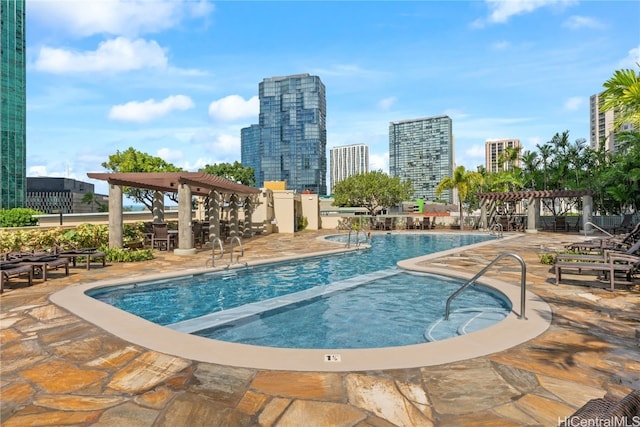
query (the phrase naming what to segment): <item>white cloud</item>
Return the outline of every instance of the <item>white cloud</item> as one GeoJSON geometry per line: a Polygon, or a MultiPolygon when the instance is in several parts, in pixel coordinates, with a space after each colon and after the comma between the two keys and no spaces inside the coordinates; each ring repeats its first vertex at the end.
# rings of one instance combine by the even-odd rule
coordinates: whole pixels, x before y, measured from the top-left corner
{"type": "Polygon", "coordinates": [[[67,50],[47,47],[42,47],[35,63],[35,68],[40,71],[55,73],[88,72],[117,72],[150,68],[166,68],[168,60],[163,49],[154,41],[148,41],[141,39],[131,40],[121,37],[100,43],[96,51],[75,52],[67,50]]]}
{"type": "Polygon", "coordinates": [[[504,41],[499,41],[495,42],[490,46],[492,50],[494,50],[499,51],[504,50],[510,47],[510,42],[506,41],[502,40],[504,41]]]}
{"type": "Polygon", "coordinates": [[[159,102],[152,99],[142,102],[132,101],[125,104],[113,106],[110,111],[108,117],[113,120],[117,120],[135,122],[147,122],[166,115],[175,110],[187,110],[194,107],[194,103],[189,97],[182,95],[170,96],[159,102]]]}
{"type": "Polygon", "coordinates": [[[27,1],[29,19],[35,20],[51,29],[56,29],[77,37],[86,37],[97,34],[105,34],[135,36],[146,33],[156,33],[176,26],[183,20],[191,17],[198,18],[208,16],[214,9],[213,4],[206,0],[192,1],[150,1],[128,0],[69,0],[65,1],[55,0],[27,1]]]}
{"type": "Polygon", "coordinates": [[[177,161],[181,160],[184,156],[182,150],[175,150],[168,148],[160,148],[157,152],[157,156],[169,163],[175,164],[177,161]]]}
{"type": "Polygon", "coordinates": [[[209,106],[209,115],[212,119],[222,121],[231,121],[253,117],[257,119],[259,112],[259,98],[255,96],[245,101],[240,95],[231,95],[213,102],[209,106]]]}
{"type": "Polygon", "coordinates": [[[473,22],[472,27],[481,28],[488,24],[497,24],[506,23],[511,17],[524,14],[530,13],[540,8],[554,6],[561,7],[569,6],[577,3],[577,0],[484,0],[491,11],[487,19],[479,19],[473,22]]]}
{"type": "Polygon", "coordinates": [[[27,176],[34,177],[44,177],[48,176],[47,171],[47,167],[43,165],[39,165],[35,166],[32,166],[28,168],[27,176]]]}
{"type": "Polygon", "coordinates": [[[397,101],[397,97],[393,96],[392,97],[388,97],[383,99],[379,101],[377,105],[378,109],[385,111],[388,111],[397,101]]]}
{"type": "Polygon", "coordinates": [[[590,17],[574,15],[570,17],[563,23],[563,27],[569,28],[574,30],[583,28],[594,29],[599,29],[604,28],[604,25],[596,19],[590,17]]]}
{"type": "Polygon", "coordinates": [[[624,68],[631,68],[635,69],[640,66],[640,46],[630,49],[627,57],[620,61],[619,65],[624,68]]]}
{"type": "Polygon", "coordinates": [[[587,104],[587,102],[586,98],[582,97],[570,97],[570,98],[566,100],[563,107],[565,111],[575,111],[581,108],[582,106],[587,104]]]}

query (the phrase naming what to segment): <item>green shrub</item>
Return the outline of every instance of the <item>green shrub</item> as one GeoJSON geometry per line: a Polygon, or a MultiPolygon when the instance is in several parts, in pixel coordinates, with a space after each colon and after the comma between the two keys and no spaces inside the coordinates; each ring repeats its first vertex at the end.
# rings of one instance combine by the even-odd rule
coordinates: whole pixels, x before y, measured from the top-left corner
{"type": "Polygon", "coordinates": [[[34,226],[38,225],[38,219],[33,216],[42,214],[42,212],[27,208],[14,208],[12,209],[0,209],[0,227],[19,227],[34,226]]]}
{"type": "Polygon", "coordinates": [[[543,254],[539,254],[540,261],[542,264],[553,265],[555,262],[555,254],[550,254],[547,253],[543,254]]]}
{"type": "Polygon", "coordinates": [[[106,256],[107,261],[112,262],[133,262],[150,260],[154,258],[153,251],[150,249],[139,249],[135,250],[115,248],[103,248],[106,256]]]}

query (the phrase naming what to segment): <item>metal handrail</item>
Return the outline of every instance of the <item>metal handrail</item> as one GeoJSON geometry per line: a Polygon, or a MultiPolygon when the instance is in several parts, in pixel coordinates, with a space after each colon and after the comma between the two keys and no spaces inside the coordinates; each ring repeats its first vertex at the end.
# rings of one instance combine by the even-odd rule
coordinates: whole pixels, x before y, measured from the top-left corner
{"type": "Polygon", "coordinates": [[[591,222],[586,222],[584,225],[584,229],[585,237],[587,237],[587,229],[586,225],[590,225],[608,235],[609,237],[613,237],[613,234],[612,234],[601,228],[595,224],[591,222]]]}
{"type": "Polygon", "coordinates": [[[516,259],[521,264],[521,306],[520,313],[518,316],[519,319],[526,319],[525,314],[526,290],[526,265],[522,258],[518,255],[513,253],[504,253],[499,255],[471,279],[468,281],[451,295],[447,300],[444,320],[449,320],[451,302],[456,297],[466,288],[471,285],[491,267],[501,259],[508,256],[516,259]]]}
{"type": "Polygon", "coordinates": [[[503,237],[503,228],[502,224],[498,223],[494,223],[490,228],[491,235],[492,234],[496,234],[499,237],[503,237]]]}
{"type": "Polygon", "coordinates": [[[238,263],[240,258],[240,257],[244,256],[244,250],[239,236],[234,236],[231,238],[230,245],[230,262],[229,266],[234,263],[233,262],[234,244],[237,240],[240,250],[240,254],[236,259],[236,263],[238,263]]]}
{"type": "Polygon", "coordinates": [[[220,250],[220,255],[219,253],[218,259],[222,259],[224,254],[224,250],[222,241],[219,237],[215,237],[212,241],[212,254],[211,258],[207,260],[206,266],[209,266],[209,262],[211,262],[211,266],[215,268],[215,261],[216,257],[215,253],[216,247],[216,243],[217,243],[220,250]]]}
{"type": "MultiPolygon", "coordinates": [[[[351,245],[351,238],[352,232],[356,231],[355,232],[355,247],[359,247],[361,243],[359,237],[360,231],[362,230],[356,230],[350,229],[348,233],[347,241],[346,246],[348,249],[351,245]]],[[[367,237],[367,234],[363,231],[362,231],[366,242],[367,237]]]]}

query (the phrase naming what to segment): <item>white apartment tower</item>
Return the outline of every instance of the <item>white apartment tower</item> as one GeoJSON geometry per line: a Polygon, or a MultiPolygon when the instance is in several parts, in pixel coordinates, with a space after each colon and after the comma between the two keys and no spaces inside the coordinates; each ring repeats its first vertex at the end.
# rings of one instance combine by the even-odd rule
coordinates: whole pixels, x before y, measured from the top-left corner
{"type": "Polygon", "coordinates": [[[330,150],[330,177],[331,195],[337,182],[339,182],[351,176],[369,171],[369,153],[368,146],[363,144],[355,144],[351,145],[335,147],[330,150]]]}
{"type": "Polygon", "coordinates": [[[495,173],[501,171],[511,170],[514,167],[521,167],[521,153],[519,152],[516,160],[504,162],[504,159],[500,157],[505,151],[507,149],[523,149],[519,139],[513,139],[505,138],[507,139],[486,140],[485,145],[485,166],[487,171],[495,173]]]}
{"type": "MultiPolygon", "coordinates": [[[[600,95],[592,95],[590,98],[590,148],[595,150],[599,148],[600,144],[604,143],[606,151],[610,151],[614,152],[618,149],[618,144],[615,137],[617,133],[613,131],[616,117],[615,111],[611,110],[604,112],[600,112],[599,106],[600,106],[600,95]]],[[[618,131],[629,131],[634,129],[632,125],[624,122],[618,131]]]]}

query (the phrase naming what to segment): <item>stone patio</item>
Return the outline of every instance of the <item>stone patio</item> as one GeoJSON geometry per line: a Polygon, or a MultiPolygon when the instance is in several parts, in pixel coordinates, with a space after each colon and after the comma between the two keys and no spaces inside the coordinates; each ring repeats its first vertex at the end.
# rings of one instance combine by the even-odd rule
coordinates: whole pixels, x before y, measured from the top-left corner
{"type": "MultiPolygon", "coordinates": [[[[47,297],[64,287],[93,281],[202,267],[210,252],[202,250],[192,257],[179,257],[169,253],[157,253],[157,259],[141,263],[115,264],[90,269],[74,268],[68,278],[53,270],[47,283],[39,280],[31,287],[24,287],[16,279],[0,297],[1,426],[219,426],[548,426],[557,425],[589,400],[609,395],[621,398],[640,386],[640,290],[636,287],[611,293],[603,289],[608,285],[588,276],[567,275],[562,285],[555,287],[552,266],[540,264],[538,254],[552,252],[584,237],[576,234],[536,233],[444,256],[425,262],[452,270],[477,272],[502,252],[514,252],[527,262],[527,287],[550,304],[554,313],[551,327],[537,338],[505,351],[449,364],[419,368],[356,372],[292,372],[260,370],[198,362],[152,351],[120,339],[52,304],[47,297]]],[[[244,243],[246,261],[317,252],[328,249],[329,244],[316,238],[333,231],[306,232],[256,237],[244,243]]],[[[519,284],[520,267],[505,259],[486,275],[519,284]]]]}

